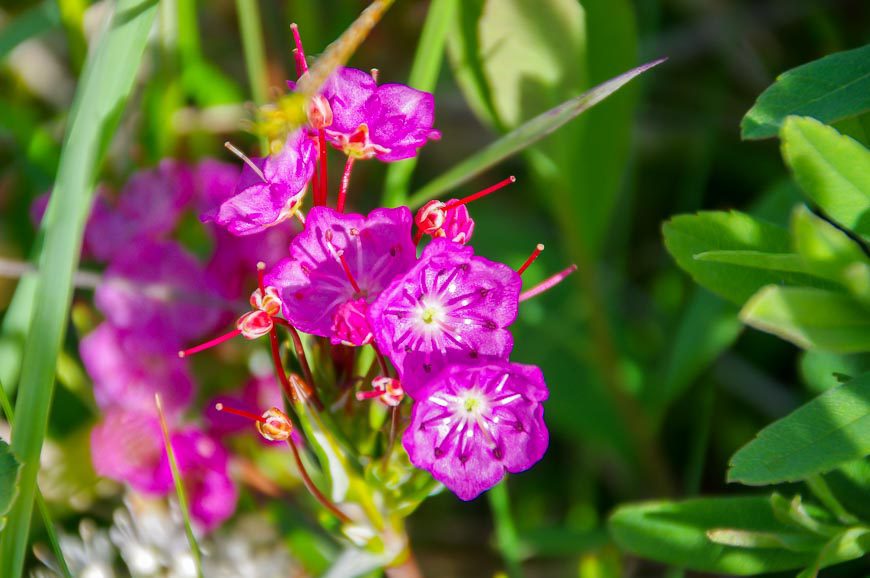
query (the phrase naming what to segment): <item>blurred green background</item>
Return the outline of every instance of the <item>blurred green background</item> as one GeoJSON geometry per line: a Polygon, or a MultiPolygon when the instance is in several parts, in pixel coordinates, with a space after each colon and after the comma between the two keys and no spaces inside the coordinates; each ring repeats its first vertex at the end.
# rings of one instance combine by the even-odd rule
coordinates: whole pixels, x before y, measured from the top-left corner
{"type": "MultiPolygon", "coordinates": [[[[660,224],[672,215],[706,209],[740,208],[784,224],[797,195],[787,182],[776,141],[740,142],[738,121],[780,72],[830,53],[862,45],[870,40],[870,4],[862,0],[588,0],[506,1],[460,0],[458,16],[448,30],[448,54],[436,87],[436,124],[444,138],[424,148],[411,182],[411,192],[528,118],[640,63],[666,56],[670,60],[535,147],[454,191],[458,197],[514,174],[518,183],[474,205],[476,252],[517,266],[539,241],[548,248],[526,276],[527,286],[575,261],[581,268],[567,283],[521,307],[514,360],[541,365],[553,394],[545,409],[552,436],[550,453],[530,472],[510,478],[511,503],[528,576],[655,576],[667,570],[654,564],[620,556],[607,537],[604,521],[614,504],[649,497],[729,493],[724,481],[727,458],[764,426],[830,385],[813,370],[820,354],[808,355],[772,336],[740,328],[734,307],[700,289],[673,264],[662,243],[660,224]]],[[[251,98],[234,1],[164,2],[133,100],[113,142],[102,177],[121,184],[129,173],[165,157],[233,159],[221,146],[228,138],[252,151],[257,140],[240,129],[251,98]]],[[[5,0],[0,11],[0,267],[0,312],[7,307],[16,283],[16,264],[27,260],[36,237],[28,215],[31,201],[52,186],[63,128],[90,31],[97,29],[104,3],[5,0]]],[[[429,576],[488,576],[501,569],[487,500],[466,504],[445,493],[427,502],[409,521],[418,560],[429,576]]],[[[350,24],[366,3],[358,0],[261,1],[270,86],[280,89],[292,73],[290,22],[298,22],[308,55],[314,58],[350,24]]],[[[429,1],[399,0],[350,62],[353,67],[379,69],[381,82],[406,82],[429,1]]],[[[51,431],[58,437],[91,418],[72,385],[84,377],[65,377],[56,395],[51,431]]],[[[361,211],[379,204],[384,190],[385,166],[372,162],[356,165],[350,204],[361,211]]],[[[71,330],[65,345],[75,374],[76,334],[71,330]]],[[[15,355],[14,335],[4,334],[0,356],[15,355]]],[[[845,565],[827,575],[859,576],[861,566],[845,565]]],[[[80,290],[75,300],[86,303],[93,294],[80,290]]],[[[190,237],[196,243],[198,224],[190,223],[190,237]]],[[[74,528],[75,515],[62,522],[74,528]]]]}

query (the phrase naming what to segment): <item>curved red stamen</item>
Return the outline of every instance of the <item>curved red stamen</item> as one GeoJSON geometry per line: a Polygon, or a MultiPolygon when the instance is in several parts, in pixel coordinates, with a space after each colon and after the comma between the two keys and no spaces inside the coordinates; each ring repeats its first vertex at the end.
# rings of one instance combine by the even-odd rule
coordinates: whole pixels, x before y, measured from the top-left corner
{"type": "Polygon", "coordinates": [[[524,263],[517,271],[519,275],[522,275],[527,268],[535,261],[544,249],[544,244],[537,244],[535,249],[530,255],[524,263]]]}
{"type": "Polygon", "coordinates": [[[577,265],[571,265],[571,266],[550,277],[532,288],[520,294],[519,301],[522,302],[538,295],[548,290],[557,285],[577,269],[577,265]]]}
{"type": "Polygon", "coordinates": [[[445,205],[444,210],[448,210],[455,207],[466,204],[492,193],[512,183],[516,182],[516,176],[511,176],[495,184],[476,193],[470,195],[462,199],[451,201],[445,205]]]}
{"type": "Polygon", "coordinates": [[[215,409],[220,412],[224,412],[232,414],[254,421],[262,423],[266,423],[266,419],[261,416],[244,410],[228,407],[221,403],[215,403],[215,409]]]}
{"type": "Polygon", "coordinates": [[[319,199],[315,199],[315,205],[324,206],[326,203],[328,194],[327,181],[328,176],[327,159],[327,151],[325,133],[324,129],[318,129],[318,146],[319,162],[320,166],[319,171],[319,199]]]}
{"type": "Polygon", "coordinates": [[[238,328],[232,331],[194,347],[184,350],[178,352],[178,357],[183,358],[189,356],[220,344],[237,336],[242,333],[238,328]]]}
{"type": "Polygon", "coordinates": [[[355,158],[352,156],[348,156],[345,166],[340,185],[336,207],[338,212],[343,212],[350,178],[355,158]]]}
{"type": "Polygon", "coordinates": [[[297,77],[301,76],[307,72],[308,68],[304,50],[298,28],[297,23],[292,23],[290,26],[295,46],[294,55],[297,77]]]}
{"type": "Polygon", "coordinates": [[[353,275],[345,258],[343,254],[339,254],[338,256],[343,269],[350,283],[354,290],[358,293],[362,293],[362,292],[353,275]]]}

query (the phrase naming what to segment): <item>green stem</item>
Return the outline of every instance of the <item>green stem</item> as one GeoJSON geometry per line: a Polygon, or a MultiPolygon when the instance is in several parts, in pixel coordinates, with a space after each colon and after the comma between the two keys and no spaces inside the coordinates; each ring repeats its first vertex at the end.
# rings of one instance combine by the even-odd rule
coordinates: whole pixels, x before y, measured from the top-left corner
{"type": "Polygon", "coordinates": [[[58,4],[61,20],[66,34],[72,68],[77,73],[81,71],[87,55],[87,43],[84,34],[84,30],[83,23],[85,10],[87,6],[85,0],[58,0],[58,4]]]}
{"type": "Polygon", "coordinates": [[[492,512],[497,546],[504,561],[509,578],[524,578],[519,553],[519,540],[516,528],[510,510],[510,503],[507,485],[507,477],[490,490],[487,494],[492,512]]]}
{"type": "Polygon", "coordinates": [[[202,571],[201,552],[193,531],[188,501],[182,478],[172,446],[169,432],[159,394],[154,394],[163,438],[177,497],[182,514],[187,538],[193,558],[198,578],[205,578],[202,571]]]}
{"type": "MultiPolygon", "coordinates": [[[[72,575],[66,562],[56,533],[55,527],[42,494],[37,486],[35,496],[36,504],[43,522],[49,542],[56,560],[60,568],[64,578],[72,578],[72,575]]],[[[14,421],[14,412],[10,401],[0,381],[0,407],[3,411],[7,421],[11,427],[14,421]]]]}
{"type": "Polygon", "coordinates": [[[187,66],[201,59],[200,36],[197,19],[196,0],[181,0],[176,3],[176,14],[178,34],[176,41],[178,51],[180,55],[183,65],[187,66]]]}
{"type": "Polygon", "coordinates": [[[253,100],[259,106],[266,102],[269,87],[265,56],[265,46],[261,26],[261,19],[257,0],[236,0],[244,56],[253,100]]]}
{"type": "Polygon", "coordinates": [[[859,520],[845,509],[833,493],[821,474],[817,474],[809,477],[804,481],[816,498],[832,513],[844,524],[851,525],[857,524],[859,520]]]}
{"type": "MultiPolygon", "coordinates": [[[[432,0],[416,51],[409,78],[409,85],[422,91],[433,92],[437,82],[443,59],[447,33],[458,3],[458,0],[432,0]]],[[[383,201],[384,206],[398,206],[407,202],[411,177],[417,163],[417,156],[406,160],[388,164],[383,201]]]]}

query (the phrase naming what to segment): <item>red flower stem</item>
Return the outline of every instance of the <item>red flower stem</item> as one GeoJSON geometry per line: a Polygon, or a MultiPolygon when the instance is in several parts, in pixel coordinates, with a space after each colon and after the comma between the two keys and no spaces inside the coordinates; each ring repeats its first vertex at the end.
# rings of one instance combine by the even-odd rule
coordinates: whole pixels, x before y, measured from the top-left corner
{"type": "Polygon", "coordinates": [[[535,249],[530,255],[524,263],[517,271],[519,275],[522,275],[527,268],[535,261],[544,249],[544,244],[537,244],[535,249]]]}
{"type": "Polygon", "coordinates": [[[319,186],[320,184],[319,171],[318,167],[315,163],[313,174],[310,182],[312,190],[312,202],[313,206],[318,206],[320,195],[320,191],[319,186]]]}
{"type": "Polygon", "coordinates": [[[337,517],[343,524],[349,524],[353,521],[325,496],[320,491],[315,485],[309,476],[304,466],[296,446],[291,437],[286,440],[292,451],[296,465],[304,484],[313,497],[323,506],[337,517]]]}
{"type": "Polygon", "coordinates": [[[351,173],[355,160],[353,156],[348,156],[345,166],[340,185],[337,202],[337,208],[338,212],[343,212],[344,210],[346,196],[351,173]]]}
{"type": "Polygon", "coordinates": [[[492,193],[512,183],[516,182],[516,176],[511,176],[493,185],[478,192],[461,199],[449,202],[444,206],[444,210],[448,210],[455,207],[466,204],[492,193]]]}
{"type": "Polygon", "coordinates": [[[382,460],[382,472],[386,473],[389,459],[392,453],[397,435],[399,418],[400,405],[392,406],[391,415],[391,421],[388,445],[382,460]]]}
{"type": "Polygon", "coordinates": [[[183,350],[178,352],[178,357],[183,358],[189,356],[204,350],[208,349],[233,338],[241,334],[241,330],[237,329],[232,331],[189,349],[183,350]]]}
{"type": "Polygon", "coordinates": [[[286,394],[293,403],[298,402],[298,397],[297,392],[289,380],[284,369],[280,354],[279,342],[277,332],[273,326],[269,333],[270,343],[273,363],[276,373],[283,388],[286,394]]]}
{"type": "Polygon", "coordinates": [[[294,56],[296,67],[297,77],[299,77],[306,73],[308,69],[306,58],[302,43],[297,24],[293,22],[290,26],[292,33],[295,46],[294,56]]]}
{"type": "Polygon", "coordinates": [[[522,302],[543,293],[548,290],[557,285],[577,269],[577,265],[571,265],[571,266],[545,280],[532,288],[520,294],[519,298],[519,302],[522,302]]]}
{"type": "Polygon", "coordinates": [[[326,205],[328,194],[328,185],[327,187],[328,172],[327,163],[328,165],[327,152],[327,148],[325,136],[325,131],[322,129],[318,129],[318,137],[319,171],[319,188],[320,192],[319,203],[320,206],[326,205]]]}
{"type": "Polygon", "coordinates": [[[317,394],[313,377],[299,334],[295,327],[283,318],[273,317],[272,319],[274,323],[287,328],[290,333],[296,355],[305,378],[305,394],[312,399],[317,409],[322,411],[323,405],[317,394]]]}

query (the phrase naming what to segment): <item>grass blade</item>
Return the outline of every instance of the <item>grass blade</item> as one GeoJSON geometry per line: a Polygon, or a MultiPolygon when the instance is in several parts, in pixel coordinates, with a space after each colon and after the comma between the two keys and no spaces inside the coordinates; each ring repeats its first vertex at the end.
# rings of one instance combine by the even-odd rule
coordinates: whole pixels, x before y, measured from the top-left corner
{"type": "Polygon", "coordinates": [[[519,550],[519,540],[510,509],[510,501],[507,486],[507,477],[487,493],[492,513],[496,537],[496,543],[505,564],[508,578],[524,578],[524,574],[522,569],[519,550]]]}
{"type": "Polygon", "coordinates": [[[635,68],[607,81],[560,105],[535,117],[462,162],[450,169],[415,193],[409,200],[410,207],[416,207],[464,183],[487,169],[540,140],[579,115],[605,99],[637,76],[666,60],[659,59],[635,68]]]}
{"type": "MultiPolygon", "coordinates": [[[[430,6],[417,48],[409,77],[409,86],[429,93],[434,91],[444,57],[444,52],[448,30],[457,6],[457,0],[433,0],[430,6]]],[[[383,202],[384,206],[397,206],[405,203],[409,190],[410,180],[417,163],[417,156],[402,161],[390,163],[387,169],[383,202]]]]}
{"type": "Polygon", "coordinates": [[[18,576],[22,573],[35,495],[40,453],[47,428],[49,410],[53,393],[56,362],[67,325],[72,294],[72,282],[79,258],[84,226],[88,213],[98,167],[131,89],[156,11],[157,0],[118,0],[113,18],[85,66],[72,109],[54,189],[43,224],[46,235],[35,295],[35,309],[24,352],[20,391],[16,408],[17,419],[13,428],[13,449],[24,464],[19,495],[9,515],[9,525],[0,542],[0,576],[18,576]]]}
{"type": "Polygon", "coordinates": [[[201,553],[192,528],[189,506],[183,482],[171,443],[170,436],[159,394],[155,394],[155,402],[157,409],[165,446],[175,487],[176,493],[183,518],[187,537],[190,546],[196,569],[198,578],[203,578],[201,558],[201,553]]]}
{"type": "Polygon", "coordinates": [[[266,102],[269,88],[266,68],[264,40],[262,34],[261,18],[257,0],[237,0],[236,2],[246,67],[253,100],[259,106],[266,102]]]}

